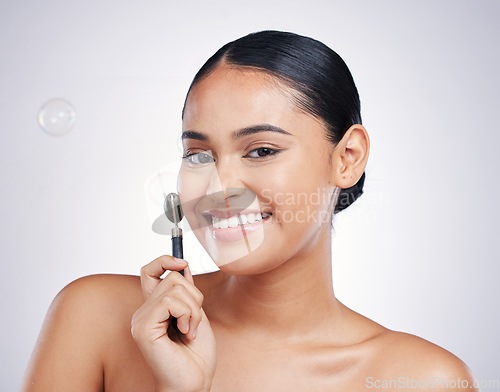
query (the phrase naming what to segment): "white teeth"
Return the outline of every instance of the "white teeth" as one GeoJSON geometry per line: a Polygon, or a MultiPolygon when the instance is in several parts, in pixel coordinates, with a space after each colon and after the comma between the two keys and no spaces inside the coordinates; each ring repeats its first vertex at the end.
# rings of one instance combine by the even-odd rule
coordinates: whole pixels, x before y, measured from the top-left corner
{"type": "Polygon", "coordinates": [[[237,216],[233,216],[228,219],[228,227],[232,227],[231,228],[238,226],[238,220],[237,216]]]}
{"type": "Polygon", "coordinates": [[[228,220],[226,219],[221,219],[221,222],[220,220],[219,225],[221,229],[224,229],[228,228],[228,220]]]}
{"type": "Polygon", "coordinates": [[[212,224],[215,229],[221,229],[232,228],[249,223],[249,224],[257,222],[262,220],[272,215],[268,213],[259,213],[261,212],[255,214],[251,213],[244,215],[241,214],[232,216],[229,219],[225,218],[219,218],[212,215],[212,224]]]}

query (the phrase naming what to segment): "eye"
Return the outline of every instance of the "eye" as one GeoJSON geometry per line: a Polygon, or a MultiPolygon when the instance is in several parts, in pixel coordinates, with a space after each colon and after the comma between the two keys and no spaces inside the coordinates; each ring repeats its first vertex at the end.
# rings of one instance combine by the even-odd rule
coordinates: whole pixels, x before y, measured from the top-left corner
{"type": "Polygon", "coordinates": [[[183,158],[190,166],[205,165],[211,163],[215,162],[214,161],[213,157],[206,153],[201,152],[199,153],[188,153],[187,155],[183,156],[183,158]]]}
{"type": "Polygon", "coordinates": [[[246,158],[264,158],[278,153],[281,151],[272,148],[266,147],[259,147],[249,152],[245,157],[246,158]]]}

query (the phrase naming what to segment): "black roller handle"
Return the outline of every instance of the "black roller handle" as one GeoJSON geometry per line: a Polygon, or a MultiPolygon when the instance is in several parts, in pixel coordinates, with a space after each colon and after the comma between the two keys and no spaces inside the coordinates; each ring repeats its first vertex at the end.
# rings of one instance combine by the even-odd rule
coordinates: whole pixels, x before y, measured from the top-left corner
{"type": "MultiPolygon", "coordinates": [[[[183,259],[183,249],[182,236],[173,236],[171,240],[172,240],[172,255],[177,258],[182,259],[183,259]]],[[[173,317],[172,316],[171,324],[174,329],[178,331],[177,324],[177,319],[173,317]]],[[[184,270],[179,270],[181,271],[177,271],[183,276],[184,276],[184,270]]]]}
{"type": "MultiPolygon", "coordinates": [[[[176,237],[172,237],[172,255],[177,258],[182,259],[183,259],[183,248],[182,237],[180,236],[174,236],[176,237]]],[[[184,275],[184,270],[182,270],[178,272],[180,272],[183,277],[184,275]]]]}

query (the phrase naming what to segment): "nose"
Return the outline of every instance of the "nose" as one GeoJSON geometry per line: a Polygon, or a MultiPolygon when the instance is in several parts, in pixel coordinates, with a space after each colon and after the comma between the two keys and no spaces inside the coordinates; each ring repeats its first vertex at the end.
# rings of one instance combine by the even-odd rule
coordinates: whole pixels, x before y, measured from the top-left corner
{"type": "Polygon", "coordinates": [[[236,166],[230,162],[225,160],[223,161],[219,160],[213,167],[213,169],[210,174],[210,178],[206,193],[212,200],[218,203],[224,203],[227,199],[240,196],[245,193],[246,188],[244,186],[241,180],[241,176],[236,166]]]}

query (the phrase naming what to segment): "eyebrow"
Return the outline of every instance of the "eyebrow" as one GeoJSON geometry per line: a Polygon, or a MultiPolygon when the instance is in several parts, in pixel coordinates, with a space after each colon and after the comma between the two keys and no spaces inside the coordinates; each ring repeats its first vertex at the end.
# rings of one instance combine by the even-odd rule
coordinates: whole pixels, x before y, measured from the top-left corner
{"type": "MultiPolygon", "coordinates": [[[[238,139],[250,135],[262,132],[274,132],[287,135],[291,135],[292,134],[279,127],[268,124],[261,124],[247,127],[234,131],[232,135],[233,139],[238,139]]],[[[182,140],[187,139],[191,139],[203,141],[207,141],[209,140],[208,136],[202,133],[196,131],[192,131],[188,130],[183,132],[181,138],[182,140]]]]}
{"type": "Polygon", "coordinates": [[[194,131],[183,131],[181,137],[182,140],[187,139],[191,139],[203,141],[207,141],[208,139],[208,137],[202,133],[194,131]]]}

